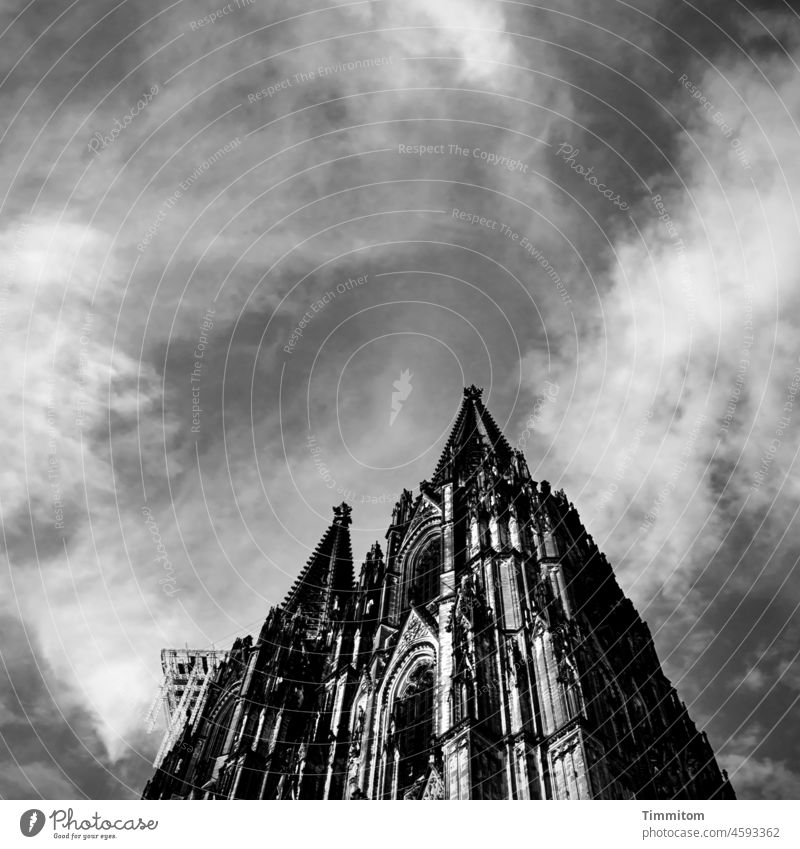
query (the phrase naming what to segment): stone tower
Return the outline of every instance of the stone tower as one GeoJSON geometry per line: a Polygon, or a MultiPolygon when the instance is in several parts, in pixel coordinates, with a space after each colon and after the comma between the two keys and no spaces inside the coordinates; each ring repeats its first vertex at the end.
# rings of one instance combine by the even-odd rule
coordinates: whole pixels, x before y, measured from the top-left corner
{"type": "Polygon", "coordinates": [[[416,495],[405,489],[394,507],[384,549],[374,543],[354,580],[347,504],[335,508],[333,521],[281,606],[269,612],[258,639],[237,640],[223,662],[210,669],[197,698],[144,790],[144,798],[491,799],[690,799],[735,798],[704,733],[698,731],[661,668],[648,628],[618,585],[607,559],[597,548],[564,493],[532,480],[522,454],[511,448],[482,402],[481,390],[469,386],[438,466],[416,495]]]}

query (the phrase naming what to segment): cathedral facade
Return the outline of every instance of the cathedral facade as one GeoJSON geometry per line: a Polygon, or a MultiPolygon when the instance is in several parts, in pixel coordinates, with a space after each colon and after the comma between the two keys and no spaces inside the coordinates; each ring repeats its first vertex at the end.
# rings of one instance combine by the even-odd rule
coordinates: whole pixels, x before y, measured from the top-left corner
{"type": "Polygon", "coordinates": [[[687,799],[736,798],[726,775],[720,769],[704,732],[698,731],[662,669],[649,632],[563,492],[531,479],[523,454],[511,448],[482,402],[481,390],[469,387],[436,470],[415,496],[406,489],[394,507],[384,546],[374,543],[355,576],[350,538],[350,508],[343,503],[282,605],[270,611],[257,638],[237,639],[228,652],[168,650],[164,654],[168,730],[144,799],[687,799]]]}

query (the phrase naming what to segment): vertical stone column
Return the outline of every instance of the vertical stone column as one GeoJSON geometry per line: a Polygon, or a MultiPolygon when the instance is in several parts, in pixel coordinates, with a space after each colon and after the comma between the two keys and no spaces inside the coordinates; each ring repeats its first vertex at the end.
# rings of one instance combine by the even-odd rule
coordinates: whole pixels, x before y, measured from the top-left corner
{"type": "Polygon", "coordinates": [[[548,754],[553,784],[553,794],[555,799],[592,799],[592,794],[588,766],[583,745],[582,734],[578,730],[552,747],[548,754]]]}
{"type": "Polygon", "coordinates": [[[445,791],[447,799],[456,800],[464,800],[472,798],[472,779],[469,732],[465,731],[447,741],[443,748],[445,791]]]}
{"type": "Polygon", "coordinates": [[[439,637],[437,689],[437,734],[442,735],[451,727],[450,702],[450,693],[453,670],[453,650],[452,633],[448,630],[455,594],[454,512],[452,483],[445,483],[442,488],[443,519],[442,532],[442,566],[440,582],[440,590],[441,598],[438,617],[439,637]]]}
{"type": "Polygon", "coordinates": [[[349,682],[348,672],[346,668],[339,673],[333,684],[333,704],[329,732],[331,742],[329,750],[325,784],[324,799],[337,799],[342,798],[345,787],[341,770],[346,763],[346,750],[349,743],[350,727],[349,729],[350,713],[347,701],[349,682]]]}

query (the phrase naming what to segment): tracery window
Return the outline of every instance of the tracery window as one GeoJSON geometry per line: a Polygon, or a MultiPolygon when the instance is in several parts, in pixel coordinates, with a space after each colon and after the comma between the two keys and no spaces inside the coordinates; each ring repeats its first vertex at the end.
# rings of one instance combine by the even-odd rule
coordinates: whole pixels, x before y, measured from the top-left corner
{"type": "Polygon", "coordinates": [[[417,666],[408,679],[395,703],[394,712],[395,742],[399,755],[399,761],[397,779],[397,798],[402,798],[405,791],[411,787],[415,781],[426,773],[434,735],[434,697],[435,677],[432,663],[427,662],[417,666]]]}
{"type": "Polygon", "coordinates": [[[438,596],[439,592],[441,553],[440,555],[440,542],[438,538],[433,538],[413,560],[413,570],[409,592],[409,600],[419,605],[427,604],[438,596]]]}

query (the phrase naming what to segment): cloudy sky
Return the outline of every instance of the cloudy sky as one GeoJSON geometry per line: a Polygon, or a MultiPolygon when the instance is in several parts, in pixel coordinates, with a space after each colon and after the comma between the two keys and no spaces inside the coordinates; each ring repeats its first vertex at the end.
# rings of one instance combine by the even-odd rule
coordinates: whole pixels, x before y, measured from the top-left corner
{"type": "Polygon", "coordinates": [[[477,384],[510,442],[524,448],[534,478],[566,489],[654,634],[666,670],[727,768],[740,797],[800,797],[800,743],[793,720],[800,691],[800,519],[800,244],[796,198],[800,184],[800,22],[795,3],[763,0],[553,0],[547,4],[469,0],[344,2],[101,0],[66,3],[6,0],[0,4],[0,279],[1,404],[0,797],[133,798],[141,791],[160,739],[143,722],[158,687],[162,646],[222,647],[255,628],[289,586],[343,498],[353,505],[356,556],[383,535],[396,494],[431,474],[466,384],[477,384]],[[407,397],[392,418],[394,382],[407,397]]]}

